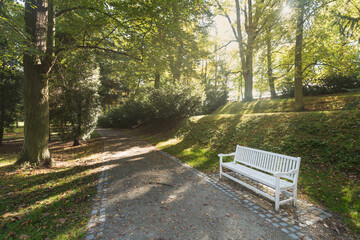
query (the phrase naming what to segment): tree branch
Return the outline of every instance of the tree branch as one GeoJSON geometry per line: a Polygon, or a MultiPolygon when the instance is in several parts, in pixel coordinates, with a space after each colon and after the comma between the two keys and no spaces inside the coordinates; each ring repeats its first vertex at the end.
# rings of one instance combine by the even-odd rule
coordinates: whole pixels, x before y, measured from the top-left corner
{"type": "Polygon", "coordinates": [[[217,49],[212,53],[214,53],[220,50],[221,49],[226,47],[230,44],[234,42],[237,42],[237,40],[230,40],[229,42],[217,49]]]}
{"type": "Polygon", "coordinates": [[[218,1],[219,0],[216,0],[216,2],[221,11],[225,14],[222,16],[226,17],[232,30],[234,35],[237,40],[238,38],[238,36],[236,31],[232,24],[231,19],[229,16],[222,7],[218,1]]]}
{"type": "Polygon", "coordinates": [[[2,0],[0,3],[0,13],[3,17],[4,21],[8,23],[11,28],[23,38],[27,41],[30,42],[31,42],[31,39],[30,39],[20,30],[16,27],[16,25],[11,22],[9,17],[7,15],[3,10],[4,4],[4,0],[2,0]]]}

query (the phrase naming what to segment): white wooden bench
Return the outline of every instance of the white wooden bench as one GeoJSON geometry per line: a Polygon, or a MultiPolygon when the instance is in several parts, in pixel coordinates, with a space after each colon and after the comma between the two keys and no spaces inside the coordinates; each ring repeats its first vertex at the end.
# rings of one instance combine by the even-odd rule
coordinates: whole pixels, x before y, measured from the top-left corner
{"type": "Polygon", "coordinates": [[[230,154],[219,154],[220,160],[220,177],[224,176],[237,182],[263,196],[275,202],[275,210],[278,211],[280,205],[291,202],[296,206],[297,194],[297,184],[301,157],[293,157],[260,150],[237,145],[235,152],[230,154]],[[267,186],[275,190],[275,195],[274,197],[267,193],[223,171],[223,167],[252,180],[267,186]],[[230,162],[223,162],[223,156],[234,156],[234,160],[230,162]],[[290,197],[281,201],[280,201],[280,192],[290,197]],[[292,192],[286,191],[288,190],[292,190],[292,192]]]}

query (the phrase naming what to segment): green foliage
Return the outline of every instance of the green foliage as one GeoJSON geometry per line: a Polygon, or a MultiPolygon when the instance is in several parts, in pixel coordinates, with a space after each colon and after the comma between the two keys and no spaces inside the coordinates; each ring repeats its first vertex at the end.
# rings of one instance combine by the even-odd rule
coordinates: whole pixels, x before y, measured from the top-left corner
{"type": "Polygon", "coordinates": [[[6,128],[9,132],[13,129],[13,125],[18,118],[20,110],[22,89],[23,75],[22,71],[18,70],[20,69],[21,60],[18,55],[13,53],[14,47],[6,40],[2,36],[0,39],[0,146],[2,143],[3,137],[3,133],[6,128]]]}
{"type": "Polygon", "coordinates": [[[113,127],[127,128],[147,121],[153,119],[163,119],[178,118],[196,114],[200,112],[203,100],[203,92],[195,87],[176,85],[167,85],[159,88],[147,88],[139,89],[139,91],[128,99],[127,98],[120,107],[114,109],[104,117],[100,118],[99,122],[99,126],[106,127],[112,126],[113,127]]]}
{"type": "Polygon", "coordinates": [[[85,52],[77,52],[77,53],[67,57],[60,63],[56,67],[56,72],[53,77],[54,78],[51,85],[51,117],[53,125],[55,129],[63,140],[73,140],[75,141],[88,139],[95,128],[101,110],[99,100],[98,89],[100,84],[99,79],[99,70],[95,62],[91,62],[91,56],[85,52]]]}
{"type": "Polygon", "coordinates": [[[226,104],[228,97],[228,93],[226,87],[225,89],[223,88],[219,89],[216,87],[208,84],[205,90],[206,98],[203,108],[204,108],[203,113],[208,114],[214,111],[219,107],[226,104]]]}

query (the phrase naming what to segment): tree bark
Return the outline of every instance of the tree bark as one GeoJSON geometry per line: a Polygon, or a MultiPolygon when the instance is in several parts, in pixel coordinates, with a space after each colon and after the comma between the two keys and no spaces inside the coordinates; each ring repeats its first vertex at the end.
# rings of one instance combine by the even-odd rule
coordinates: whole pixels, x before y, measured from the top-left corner
{"type": "Polygon", "coordinates": [[[248,21],[245,24],[245,30],[248,36],[246,50],[243,43],[243,40],[241,26],[241,20],[240,5],[239,0],[235,0],[236,6],[236,12],[237,20],[236,18],[237,38],[237,42],[238,40],[240,58],[241,62],[242,72],[244,79],[245,84],[244,89],[244,96],[243,101],[253,101],[253,96],[252,92],[253,88],[253,53],[254,43],[256,36],[256,27],[253,22],[252,15],[252,4],[251,0],[248,1],[248,15],[244,18],[248,21]]]}
{"type": "Polygon", "coordinates": [[[73,142],[73,146],[79,146],[80,144],[78,139],[76,137],[73,142]]]}
{"type": "Polygon", "coordinates": [[[48,147],[49,133],[49,102],[48,81],[47,76],[51,67],[51,56],[48,55],[47,47],[49,45],[48,41],[54,39],[49,35],[48,26],[48,17],[54,17],[49,15],[48,0],[27,0],[25,3],[25,30],[32,40],[32,44],[31,48],[35,48],[37,51],[29,51],[25,52],[23,61],[24,65],[24,110],[25,108],[24,141],[22,151],[16,164],[21,164],[28,163],[32,165],[45,166],[51,167],[52,163],[48,147]]]}
{"type": "Polygon", "coordinates": [[[271,30],[270,27],[267,31],[266,43],[267,47],[267,67],[268,79],[271,96],[272,100],[274,98],[276,98],[276,94],[274,81],[272,65],[271,42],[271,30]]]}
{"type": "Polygon", "coordinates": [[[304,10],[304,6],[302,2],[302,0],[298,0],[298,10],[297,23],[296,32],[295,53],[295,84],[294,88],[295,96],[295,111],[303,111],[304,109],[303,99],[302,84],[303,77],[302,64],[302,59],[303,37],[303,26],[304,10]]]}
{"type": "MultiPolygon", "coordinates": [[[[0,147],[2,144],[4,131],[5,121],[5,108],[4,104],[1,104],[2,108],[1,110],[0,121],[0,147]]],[[[2,95],[3,97],[3,94],[2,95]]]]}

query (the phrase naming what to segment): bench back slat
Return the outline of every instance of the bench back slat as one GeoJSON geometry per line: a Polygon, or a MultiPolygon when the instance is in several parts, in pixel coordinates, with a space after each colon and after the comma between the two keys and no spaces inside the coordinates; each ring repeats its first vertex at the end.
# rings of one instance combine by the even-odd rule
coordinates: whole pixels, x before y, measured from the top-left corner
{"type": "MultiPolygon", "coordinates": [[[[237,145],[236,150],[234,161],[257,169],[268,173],[273,174],[276,172],[287,172],[295,169],[299,170],[299,159],[294,157],[284,155],[265,151],[241,146],[237,145]]],[[[296,179],[296,174],[290,174],[292,175],[285,176],[285,178],[292,181],[296,179]]]]}

